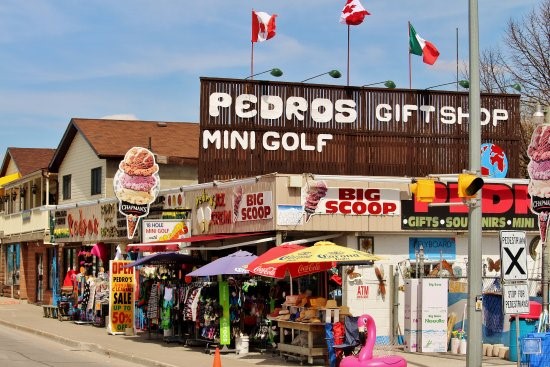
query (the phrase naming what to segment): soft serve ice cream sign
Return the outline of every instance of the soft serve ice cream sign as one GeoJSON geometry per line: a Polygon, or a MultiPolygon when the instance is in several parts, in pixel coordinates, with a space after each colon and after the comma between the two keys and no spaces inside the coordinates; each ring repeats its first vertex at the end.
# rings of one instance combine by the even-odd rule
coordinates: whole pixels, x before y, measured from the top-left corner
{"type": "Polygon", "coordinates": [[[160,179],[158,173],[159,168],[155,161],[153,153],[146,148],[138,147],[133,147],[126,153],[124,158],[119,165],[119,169],[115,175],[114,180],[114,190],[115,194],[119,200],[119,212],[127,217],[127,236],[129,239],[133,238],[140,219],[148,215],[151,203],[156,199],[160,188],[160,179]]]}

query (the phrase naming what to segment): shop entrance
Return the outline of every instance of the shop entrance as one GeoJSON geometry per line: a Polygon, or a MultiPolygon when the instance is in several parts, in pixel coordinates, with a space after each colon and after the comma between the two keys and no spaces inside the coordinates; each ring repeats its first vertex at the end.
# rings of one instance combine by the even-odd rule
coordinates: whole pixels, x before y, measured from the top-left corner
{"type": "Polygon", "coordinates": [[[37,277],[36,290],[36,302],[38,303],[42,303],[43,301],[43,255],[41,254],[36,254],[37,277]]]}

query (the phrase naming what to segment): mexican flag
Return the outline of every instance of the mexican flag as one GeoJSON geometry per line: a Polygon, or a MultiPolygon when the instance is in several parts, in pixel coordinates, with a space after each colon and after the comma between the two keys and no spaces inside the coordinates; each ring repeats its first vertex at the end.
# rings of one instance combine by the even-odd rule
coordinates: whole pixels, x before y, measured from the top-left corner
{"type": "Polygon", "coordinates": [[[430,42],[425,40],[417,34],[411,23],[409,23],[409,35],[410,53],[420,56],[423,56],[423,62],[430,65],[433,65],[439,56],[439,52],[435,46],[430,42]]]}

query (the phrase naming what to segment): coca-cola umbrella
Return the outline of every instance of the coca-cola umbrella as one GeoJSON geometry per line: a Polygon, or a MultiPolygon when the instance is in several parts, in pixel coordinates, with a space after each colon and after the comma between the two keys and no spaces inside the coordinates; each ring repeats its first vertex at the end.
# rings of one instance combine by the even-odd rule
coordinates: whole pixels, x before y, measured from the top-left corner
{"type": "Polygon", "coordinates": [[[299,250],[306,248],[306,247],[295,244],[282,244],[282,245],[274,247],[259,256],[253,261],[247,265],[247,268],[251,274],[281,279],[284,278],[288,274],[293,278],[320,272],[331,269],[333,264],[330,262],[322,262],[312,263],[308,262],[290,263],[266,263],[277,258],[288,255],[299,250]]]}

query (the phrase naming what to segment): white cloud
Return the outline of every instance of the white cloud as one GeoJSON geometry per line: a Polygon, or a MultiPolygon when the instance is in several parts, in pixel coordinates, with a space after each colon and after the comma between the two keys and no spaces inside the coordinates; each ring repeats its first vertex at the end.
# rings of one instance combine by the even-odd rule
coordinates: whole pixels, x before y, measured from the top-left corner
{"type": "Polygon", "coordinates": [[[101,117],[100,118],[100,119],[117,120],[138,120],[138,118],[133,114],[112,114],[114,115],[109,115],[101,117]]]}

